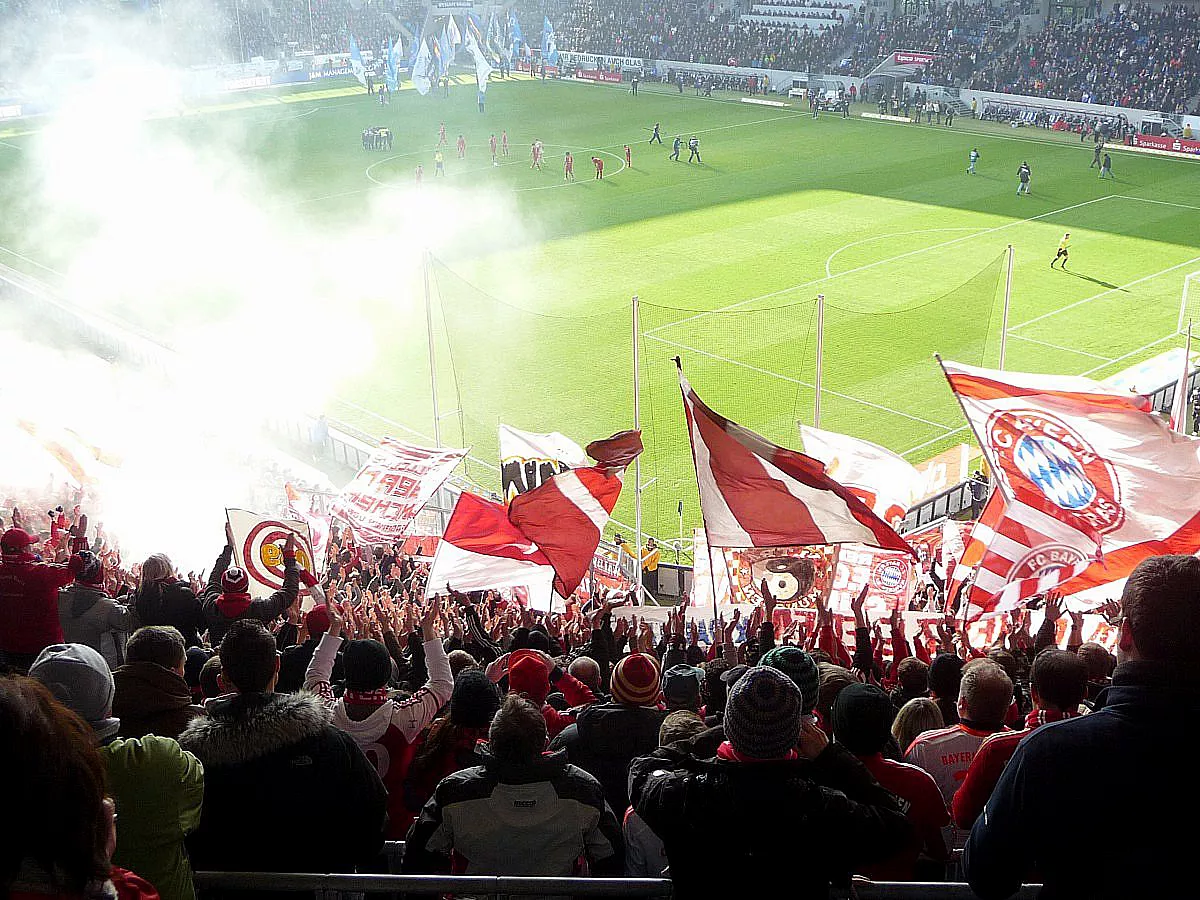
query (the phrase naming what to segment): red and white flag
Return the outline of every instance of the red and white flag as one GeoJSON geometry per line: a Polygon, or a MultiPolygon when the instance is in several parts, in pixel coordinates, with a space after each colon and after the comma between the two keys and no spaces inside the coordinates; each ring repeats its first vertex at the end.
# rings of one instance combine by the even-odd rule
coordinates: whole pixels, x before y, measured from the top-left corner
{"type": "Polygon", "coordinates": [[[800,430],[806,454],[824,463],[826,474],[850,490],[887,522],[896,527],[916,500],[924,494],[925,477],[903,457],[869,441],[800,424],[800,430]]]}
{"type": "MultiPolygon", "coordinates": [[[[1117,392],[1084,378],[1006,373],[943,362],[944,369],[999,485],[972,536],[960,566],[975,566],[977,582],[970,590],[969,603],[983,614],[999,614],[1018,605],[1021,600],[1093,568],[1093,559],[1140,544],[1148,557],[1158,542],[1170,540],[1175,547],[1200,549],[1200,529],[1194,525],[1200,508],[1200,441],[1174,433],[1150,410],[1145,397],[1117,392]],[[1001,598],[996,597],[1009,582],[1022,581],[1001,598]]],[[[1113,567],[1109,581],[1121,576],[1113,567]]]]}
{"type": "Polygon", "coordinates": [[[548,608],[554,571],[546,555],[509,521],[506,506],[464,491],[459,497],[436,551],[427,582],[426,597],[431,597],[444,591],[447,585],[461,592],[516,587],[524,587],[534,596],[545,597],[544,608],[548,608]]]}
{"type": "Polygon", "coordinates": [[[395,541],[405,534],[418,514],[467,453],[467,449],[426,448],[385,437],[365,465],[333,503],[332,515],[349,523],[358,541],[369,543],[395,541]]]}
{"type": "Polygon", "coordinates": [[[741,548],[853,543],[914,553],[911,547],[850,490],[829,477],[821,461],[778,446],[715,413],[698,398],[681,371],[679,375],[708,543],[712,547],[741,548]]]}
{"type": "Polygon", "coordinates": [[[512,498],[509,505],[509,520],[546,555],[556,574],[553,587],[564,599],[572,594],[587,573],[603,531],[620,496],[625,468],[641,451],[640,432],[623,432],[609,439],[588,444],[587,452],[601,464],[593,467],[575,469],[555,475],[533,490],[512,498]]]}

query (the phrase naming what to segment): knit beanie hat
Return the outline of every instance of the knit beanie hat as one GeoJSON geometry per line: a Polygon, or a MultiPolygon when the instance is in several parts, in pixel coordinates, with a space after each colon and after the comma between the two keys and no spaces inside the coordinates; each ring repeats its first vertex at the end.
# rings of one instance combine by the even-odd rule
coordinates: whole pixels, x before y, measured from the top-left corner
{"type": "Polygon", "coordinates": [[[64,705],[84,719],[92,728],[98,740],[103,741],[116,735],[120,722],[111,716],[115,686],[107,661],[95,650],[82,644],[57,644],[46,647],[36,658],[29,671],[29,676],[42,683],[64,705]]]}
{"type": "Polygon", "coordinates": [[[86,550],[80,550],[73,555],[70,561],[70,568],[76,575],[75,580],[79,583],[93,587],[102,586],[104,579],[104,567],[100,558],[90,551],[86,550]]]}
{"type": "Polygon", "coordinates": [[[548,678],[549,674],[545,661],[540,655],[528,650],[521,650],[513,653],[509,659],[508,683],[510,692],[524,694],[532,701],[539,704],[544,702],[550,688],[548,678]]]}
{"type": "Polygon", "coordinates": [[[791,680],[773,667],[758,666],[748,670],[731,689],[726,706],[724,725],[726,737],[738,753],[754,759],[765,760],[783,758],[797,745],[803,721],[801,715],[802,699],[800,691],[791,680]]]}
{"type": "Polygon", "coordinates": [[[247,573],[240,567],[233,566],[225,570],[220,579],[221,589],[224,594],[244,594],[248,592],[249,582],[247,573]]]}
{"type": "Polygon", "coordinates": [[[343,665],[347,690],[360,691],[376,691],[386,686],[392,673],[392,661],[385,646],[379,642],[372,639],[362,639],[349,642],[343,654],[343,665]]]}
{"type": "Polygon", "coordinates": [[[648,706],[656,703],[659,695],[660,669],[657,659],[649,654],[633,653],[621,659],[614,668],[611,677],[611,687],[613,698],[619,703],[638,706],[648,706]]]}
{"type": "Polygon", "coordinates": [[[931,661],[928,681],[930,690],[939,697],[953,701],[957,700],[964,662],[960,657],[951,653],[940,653],[931,661]]]}
{"type": "Polygon", "coordinates": [[[310,637],[327,632],[331,624],[327,608],[324,604],[314,606],[305,615],[304,620],[308,633],[310,637]]]}
{"type": "Polygon", "coordinates": [[[807,652],[795,646],[776,646],[763,655],[759,661],[760,665],[772,667],[782,672],[791,679],[800,691],[803,699],[802,714],[809,715],[817,705],[820,684],[817,664],[807,652]]]}
{"type": "Polygon", "coordinates": [[[471,728],[488,728],[501,703],[501,698],[496,686],[481,669],[470,669],[461,672],[455,681],[449,707],[449,720],[454,725],[471,728]]]}
{"type": "Polygon", "coordinates": [[[674,665],[664,673],[662,681],[662,689],[664,697],[668,704],[698,705],[705,676],[704,672],[699,668],[684,664],[674,665]]]}
{"type": "Polygon", "coordinates": [[[895,709],[888,695],[876,685],[856,683],[847,686],[841,690],[834,702],[830,724],[838,742],[854,754],[867,755],[879,753],[891,737],[891,727],[895,714],[895,709]]]}

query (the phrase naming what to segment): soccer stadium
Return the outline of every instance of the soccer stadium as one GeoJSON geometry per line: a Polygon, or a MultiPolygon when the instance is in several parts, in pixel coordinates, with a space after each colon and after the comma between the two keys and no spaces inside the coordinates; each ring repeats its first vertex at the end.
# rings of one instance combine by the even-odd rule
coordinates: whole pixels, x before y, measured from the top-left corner
{"type": "Polygon", "coordinates": [[[816,0],[0,0],[0,344],[9,373],[0,393],[0,756],[14,773],[15,828],[0,877],[8,896],[277,900],[311,893],[653,897],[792,892],[804,897],[1144,897],[1176,883],[1195,778],[1172,763],[1141,766],[1195,704],[1200,618],[1200,320],[1200,2],[816,0]]]}

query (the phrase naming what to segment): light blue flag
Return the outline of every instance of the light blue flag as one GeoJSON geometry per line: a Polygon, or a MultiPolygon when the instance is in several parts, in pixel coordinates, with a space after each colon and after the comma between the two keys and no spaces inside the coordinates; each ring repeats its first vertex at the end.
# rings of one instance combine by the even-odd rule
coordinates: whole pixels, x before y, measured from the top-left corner
{"type": "Polygon", "coordinates": [[[418,50],[411,69],[411,77],[414,87],[420,95],[428,95],[432,86],[432,80],[433,60],[428,41],[423,38],[418,42],[418,50]]]}
{"type": "Polygon", "coordinates": [[[366,79],[365,68],[359,48],[353,34],[350,37],[350,62],[353,73],[362,86],[366,86],[366,79]]]}
{"type": "Polygon", "coordinates": [[[510,43],[511,47],[509,59],[510,64],[512,57],[520,57],[521,53],[521,49],[524,42],[523,34],[515,12],[510,12],[511,41],[510,43]]]}
{"type": "Polygon", "coordinates": [[[389,91],[393,92],[398,91],[397,62],[399,43],[394,44],[389,38],[386,55],[386,84],[389,91]]]}
{"type": "Polygon", "coordinates": [[[542,48],[543,61],[552,65],[557,65],[558,59],[558,54],[554,30],[548,17],[544,17],[542,48]]]}

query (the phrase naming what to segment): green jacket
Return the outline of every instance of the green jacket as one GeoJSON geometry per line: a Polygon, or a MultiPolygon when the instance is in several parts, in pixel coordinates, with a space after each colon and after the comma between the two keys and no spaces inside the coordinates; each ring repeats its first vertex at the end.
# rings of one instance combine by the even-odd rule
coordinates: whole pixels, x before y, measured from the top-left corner
{"type": "Polygon", "coordinates": [[[139,875],[155,886],[162,900],[195,900],[192,871],[184,846],[184,837],[199,825],[204,791],[204,768],[192,753],[183,750],[174,739],[152,735],[136,739],[119,739],[99,748],[106,764],[109,787],[118,813],[117,845],[112,862],[139,875]]]}

